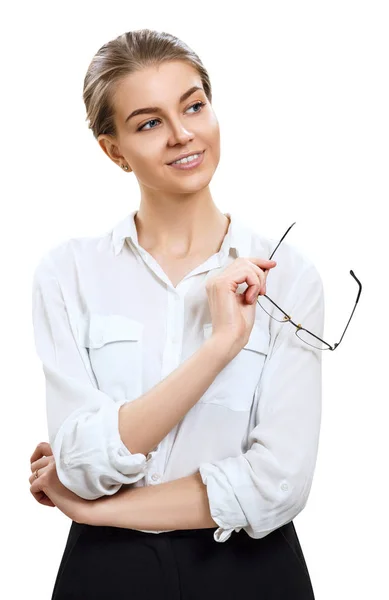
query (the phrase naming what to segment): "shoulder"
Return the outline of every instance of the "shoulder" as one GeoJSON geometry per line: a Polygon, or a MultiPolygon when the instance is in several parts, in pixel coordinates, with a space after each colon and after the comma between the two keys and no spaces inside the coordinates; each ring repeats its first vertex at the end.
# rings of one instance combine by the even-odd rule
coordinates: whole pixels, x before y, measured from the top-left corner
{"type": "Polygon", "coordinates": [[[286,238],[280,244],[280,239],[274,238],[266,234],[266,232],[248,227],[248,231],[250,232],[252,241],[251,250],[254,256],[260,256],[269,259],[270,257],[286,267],[293,270],[296,274],[315,267],[314,263],[307,250],[295,244],[290,243],[286,238]]]}
{"type": "Polygon", "coordinates": [[[34,278],[49,275],[58,277],[67,273],[74,272],[79,266],[91,264],[100,258],[105,253],[111,254],[111,234],[110,232],[97,236],[93,236],[73,237],[65,239],[44,251],[39,257],[34,270],[34,278]]]}
{"type": "Polygon", "coordinates": [[[252,230],[252,242],[251,249],[252,255],[267,259],[272,258],[278,263],[269,273],[268,280],[269,285],[276,289],[278,293],[284,295],[292,290],[295,285],[301,286],[303,285],[309,288],[313,286],[323,287],[322,278],[314,261],[306,249],[291,243],[285,239],[279,244],[280,240],[267,235],[262,231],[252,230]]]}

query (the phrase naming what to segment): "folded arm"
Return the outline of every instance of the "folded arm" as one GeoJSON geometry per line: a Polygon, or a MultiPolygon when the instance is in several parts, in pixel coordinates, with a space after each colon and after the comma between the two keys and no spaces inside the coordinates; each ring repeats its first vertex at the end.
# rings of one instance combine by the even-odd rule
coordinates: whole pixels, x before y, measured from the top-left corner
{"type": "Polygon", "coordinates": [[[123,488],[113,496],[99,499],[87,506],[82,507],[84,511],[80,521],[92,525],[117,527],[150,531],[158,531],[188,529],[215,528],[219,525],[211,518],[206,488],[198,471],[186,477],[152,486],[148,486],[136,488],[123,488]]]}
{"type": "Polygon", "coordinates": [[[143,477],[153,454],[131,453],[120,438],[118,427],[118,411],[121,404],[98,389],[88,362],[87,350],[77,343],[76,333],[73,329],[60,285],[55,273],[55,268],[50,256],[46,255],[35,269],[32,290],[32,311],[35,345],[45,375],[47,418],[50,444],[54,455],[58,476],[63,485],[82,498],[92,500],[105,495],[115,494],[122,484],[131,484],[143,477]]]}
{"type": "MultiPolygon", "coordinates": [[[[245,530],[251,537],[260,538],[293,519],[305,506],[312,483],[318,447],[321,413],[321,352],[302,343],[295,335],[295,328],[287,324],[281,324],[272,352],[267,359],[257,390],[257,424],[248,437],[249,450],[241,455],[201,465],[199,470],[192,475],[155,486],[121,490],[115,497],[98,500],[86,518],[93,524],[148,530],[215,528],[214,539],[219,542],[225,542],[234,531],[245,530]]],[[[297,283],[289,298],[297,298],[289,305],[295,318],[322,338],[324,327],[324,302],[322,284],[316,269],[310,268],[297,283]]]]}
{"type": "Polygon", "coordinates": [[[35,271],[33,286],[33,319],[36,349],[43,365],[46,384],[46,398],[49,438],[56,464],[59,479],[64,486],[82,498],[92,500],[117,493],[122,484],[131,484],[144,477],[157,450],[156,446],[196,403],[218,374],[240,349],[234,341],[215,335],[167,377],[141,396],[130,402],[114,400],[98,388],[90,363],[86,348],[79,344],[70,319],[61,286],[55,273],[55,266],[50,256],[46,256],[35,271]]]}

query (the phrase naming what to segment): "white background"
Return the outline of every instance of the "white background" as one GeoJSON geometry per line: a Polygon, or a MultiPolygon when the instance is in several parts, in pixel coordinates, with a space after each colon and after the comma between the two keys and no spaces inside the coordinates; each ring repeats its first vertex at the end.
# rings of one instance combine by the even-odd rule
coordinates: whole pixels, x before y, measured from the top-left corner
{"type": "Polygon", "coordinates": [[[2,561],[1,598],[49,600],[71,521],[57,509],[38,504],[29,492],[29,459],[38,442],[47,441],[44,378],[34,347],[31,317],[31,277],[42,254],[68,237],[101,235],[140,203],[137,179],[117,168],[104,154],[87,127],[82,96],[83,77],[94,54],[106,42],[131,29],[149,28],[168,32],[181,38],[198,53],[211,76],[213,103],[221,128],[221,160],[211,185],[212,197],[223,212],[230,211],[269,237],[279,238],[293,221],[297,221],[287,238],[314,260],[324,281],[326,306],[325,340],[337,343],[354,305],[358,288],[349,272],[352,268],[363,285],[360,301],[340,347],[323,355],[323,412],[319,454],[312,490],[306,507],[294,521],[318,600],[389,598],[387,570],[388,502],[388,397],[387,222],[385,218],[388,201],[388,3],[372,1],[241,2],[231,5],[214,2],[95,2],[19,2],[3,10],[1,30],[1,130],[2,134],[1,217],[1,401],[2,501],[1,538],[6,554],[2,561]]]}

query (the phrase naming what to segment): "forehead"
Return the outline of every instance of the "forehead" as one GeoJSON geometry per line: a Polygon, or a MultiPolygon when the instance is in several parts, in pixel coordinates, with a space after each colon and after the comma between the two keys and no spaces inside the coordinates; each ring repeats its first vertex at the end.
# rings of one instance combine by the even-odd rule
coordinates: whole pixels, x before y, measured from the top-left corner
{"type": "Polygon", "coordinates": [[[200,75],[194,67],[189,64],[182,61],[170,61],[156,66],[145,67],[141,70],[126,76],[117,84],[114,96],[115,107],[118,114],[123,114],[133,110],[147,106],[160,106],[172,104],[177,102],[181,94],[194,85],[202,86],[200,75]]]}

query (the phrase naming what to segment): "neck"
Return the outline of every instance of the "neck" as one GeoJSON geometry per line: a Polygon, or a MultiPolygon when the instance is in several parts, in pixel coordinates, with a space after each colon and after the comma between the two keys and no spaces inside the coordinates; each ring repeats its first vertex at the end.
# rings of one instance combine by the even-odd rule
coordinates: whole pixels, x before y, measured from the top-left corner
{"type": "Polygon", "coordinates": [[[217,252],[220,248],[223,239],[227,232],[229,224],[229,218],[220,211],[212,201],[197,204],[188,202],[178,206],[167,207],[162,204],[150,204],[144,201],[135,215],[135,220],[139,245],[149,252],[173,258],[185,258],[206,252],[217,252]]]}

